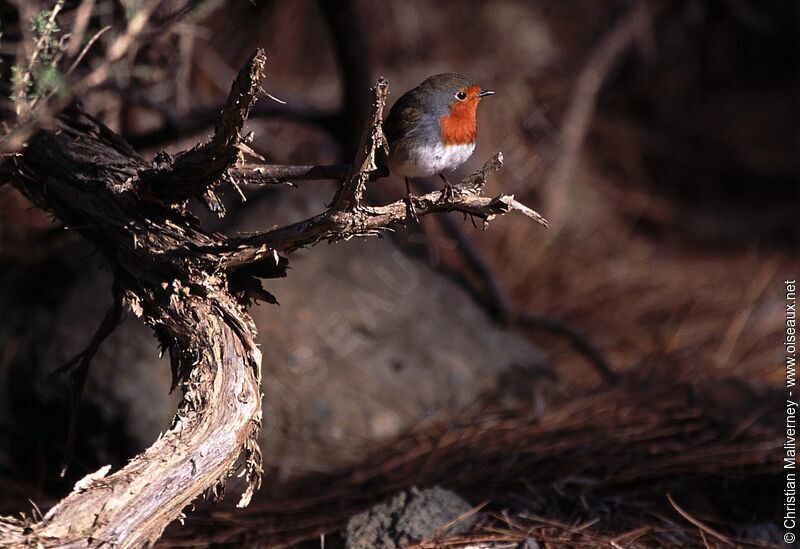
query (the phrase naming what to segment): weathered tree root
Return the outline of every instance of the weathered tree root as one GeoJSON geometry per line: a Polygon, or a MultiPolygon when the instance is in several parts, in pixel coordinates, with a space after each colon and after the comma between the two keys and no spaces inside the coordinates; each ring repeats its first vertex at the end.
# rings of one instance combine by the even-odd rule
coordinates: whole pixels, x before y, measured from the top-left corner
{"type": "MultiPolygon", "coordinates": [[[[278,255],[318,242],[373,235],[405,221],[407,213],[404,201],[377,207],[366,206],[361,199],[366,182],[377,169],[377,152],[386,146],[380,124],[389,86],[381,79],[374,88],[370,115],[353,167],[338,190],[329,210],[305,221],[241,239],[203,230],[185,206],[191,198],[197,198],[221,216],[225,209],[217,193],[221,184],[248,183],[247,170],[241,169],[242,151],[249,151],[243,127],[261,86],[265,63],[264,51],[256,51],[235,81],[211,140],[175,157],[160,153],[152,163],[145,162],[125,141],[77,108],[59,114],[56,127],[38,132],[4,170],[17,189],[98,247],[114,274],[115,288],[127,307],[151,326],[171,360],[174,382],[184,394],[171,428],[143,453],[112,475],[107,466],[79,481],[71,493],[39,520],[0,517],[0,546],[85,547],[103,544],[113,547],[136,547],[155,541],[197,496],[222,497],[226,480],[241,459],[246,487],[238,505],[245,506],[261,482],[261,458],[256,439],[261,423],[260,354],[255,342],[256,328],[246,308],[255,299],[275,301],[261,286],[261,279],[285,276],[286,260],[278,255]]],[[[418,197],[418,215],[457,210],[487,220],[515,209],[545,225],[543,218],[509,196],[482,197],[486,176],[501,166],[502,158],[499,154],[482,169],[463,181],[452,198],[433,193],[418,197]]]]}

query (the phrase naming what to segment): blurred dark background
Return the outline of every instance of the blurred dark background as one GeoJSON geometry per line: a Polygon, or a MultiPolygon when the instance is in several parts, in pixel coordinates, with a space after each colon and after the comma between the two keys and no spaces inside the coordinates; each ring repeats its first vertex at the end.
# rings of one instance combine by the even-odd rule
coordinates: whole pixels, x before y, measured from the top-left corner
{"type": "MultiPolygon", "coordinates": [[[[338,478],[389,442],[430,424],[455,425],[488,409],[518,418],[522,425],[563,426],[570,406],[590,400],[598,423],[615,409],[652,398],[666,406],[665,425],[696,412],[711,438],[677,435],[668,452],[687,452],[680,444],[733,444],[776,449],[783,367],[784,281],[800,272],[798,67],[800,7],[794,0],[546,1],[523,0],[295,1],[166,3],[103,84],[80,99],[85,108],[131,142],[145,157],[187,149],[208,135],[234,76],[256,47],[266,48],[269,61],[263,88],[287,105],[262,97],[250,122],[254,149],[273,164],[328,164],[350,161],[375,78],[385,76],[393,99],[435,72],[461,71],[497,94],[481,103],[477,152],[458,175],[467,175],[500,150],[506,165],[489,183],[488,194],[508,192],[553,221],[548,231],[521,217],[505,216],[481,231],[460,219],[427,219],[384,240],[319,246],[292,257],[290,276],[269,288],[282,305],[255,308],[264,355],[265,427],[262,439],[269,471],[264,498],[298,496],[305,479],[338,478]]],[[[57,477],[66,431],[68,381],[49,374],[86,345],[110,301],[110,278],[94,250],[7,185],[0,191],[0,512],[29,509],[28,497],[44,509],[68,492],[75,480],[105,464],[121,465],[167,428],[176,401],[169,391],[169,370],[149,332],[130,317],[97,355],[84,396],[75,460],[65,480],[57,477]]],[[[665,467],[658,484],[646,475],[639,480],[660,494],[700,486],[685,497],[729,532],[771,543],[779,516],[776,453],[766,450],[763,456],[721,472],[665,467]],[[776,488],[732,511],[730,504],[756,485],[776,488]]],[[[253,230],[304,218],[323,209],[336,187],[330,182],[299,182],[297,186],[247,190],[246,204],[233,191],[226,196],[231,215],[202,222],[229,232],[253,230]]],[[[0,74],[10,83],[16,41],[44,2],[2,2],[0,6],[0,74]]],[[[86,33],[124,26],[127,6],[117,1],[95,0],[86,33]]],[[[375,203],[403,197],[402,180],[391,178],[372,183],[368,194],[375,203]]],[[[497,492],[515,493],[509,482],[488,492],[453,481],[467,496],[514,509],[497,492]]],[[[609,477],[626,452],[592,454],[591,445],[568,455],[577,463],[605,460],[609,477]]],[[[571,476],[555,467],[535,479],[543,491],[571,476]]],[[[71,1],[57,20],[63,29],[72,29],[82,2],[71,1]]],[[[97,64],[109,42],[102,35],[83,63],[97,64]]],[[[571,513],[555,504],[547,510],[567,520],[571,513]]],[[[525,468],[507,474],[524,481],[525,468]]],[[[647,447],[634,460],[648,460],[647,447]]]]}

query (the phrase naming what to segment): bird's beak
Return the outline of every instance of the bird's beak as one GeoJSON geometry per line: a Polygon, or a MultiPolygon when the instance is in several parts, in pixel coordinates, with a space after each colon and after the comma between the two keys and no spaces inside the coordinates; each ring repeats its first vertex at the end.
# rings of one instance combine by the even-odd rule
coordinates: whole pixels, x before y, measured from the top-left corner
{"type": "Polygon", "coordinates": [[[493,95],[496,93],[494,91],[486,90],[482,90],[478,93],[478,97],[482,97],[493,95]]]}

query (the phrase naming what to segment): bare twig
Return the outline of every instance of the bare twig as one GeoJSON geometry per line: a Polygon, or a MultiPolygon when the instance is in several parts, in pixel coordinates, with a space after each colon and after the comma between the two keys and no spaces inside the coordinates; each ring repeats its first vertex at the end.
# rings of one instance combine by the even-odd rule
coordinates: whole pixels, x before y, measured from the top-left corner
{"type": "MultiPolygon", "coordinates": [[[[371,109],[350,175],[337,191],[329,210],[304,221],[232,241],[225,249],[208,250],[223,255],[223,265],[234,267],[264,260],[277,252],[289,252],[325,240],[330,241],[345,240],[353,237],[377,235],[394,225],[405,222],[408,214],[406,201],[399,201],[381,206],[365,206],[362,202],[364,188],[371,175],[378,170],[377,159],[380,150],[387,148],[382,129],[382,114],[388,93],[388,83],[380,78],[372,89],[373,97],[371,109]]],[[[416,198],[418,216],[442,212],[457,211],[489,221],[494,217],[512,211],[517,211],[547,227],[547,222],[541,215],[523,205],[507,194],[489,198],[481,195],[488,175],[502,167],[502,154],[498,153],[480,169],[462,181],[453,196],[445,196],[440,192],[432,192],[416,198]]]]}
{"type": "MultiPolygon", "coordinates": [[[[407,203],[401,200],[382,206],[360,206],[354,211],[338,211],[334,208],[303,221],[233,241],[227,250],[222,250],[225,264],[229,266],[242,265],[269,257],[274,251],[288,252],[323,241],[335,241],[358,237],[375,236],[394,225],[404,223],[408,218],[407,203]]],[[[485,197],[474,191],[461,191],[451,198],[443,199],[441,192],[435,191],[415,198],[417,216],[423,216],[435,213],[457,211],[489,221],[495,217],[516,210],[546,227],[546,220],[508,195],[499,195],[495,197],[485,197]]],[[[488,162],[496,163],[499,155],[488,162]]]]}
{"type": "Polygon", "coordinates": [[[670,503],[678,514],[702,531],[703,531],[718,539],[728,545],[735,545],[731,539],[705,524],[691,515],[675,502],[670,493],[667,493],[667,498],[670,503]]]}
{"type": "Polygon", "coordinates": [[[112,28],[109,26],[105,26],[96,33],[95,33],[69,67],[66,72],[67,75],[71,74],[80,63],[96,41],[107,31],[112,28]]]}
{"type": "Polygon", "coordinates": [[[352,164],[324,165],[279,165],[257,164],[238,164],[229,171],[232,177],[249,185],[267,185],[282,184],[288,181],[307,180],[324,180],[331,179],[344,180],[350,175],[352,164]]]}
{"type": "Polygon", "coordinates": [[[561,224],[566,203],[569,181],[573,176],[578,163],[580,152],[593,118],[598,95],[605,81],[621,56],[648,33],[651,25],[651,16],[646,2],[635,2],[629,13],[622,17],[604,37],[586,61],[577,78],[567,112],[560,127],[562,146],[557,159],[544,184],[546,210],[557,223],[561,224]]]}
{"type": "MultiPolygon", "coordinates": [[[[566,340],[577,352],[585,356],[605,380],[610,383],[618,382],[618,377],[601,353],[586,337],[564,322],[543,315],[516,311],[505,289],[497,279],[482,253],[464,233],[451,216],[439,216],[438,219],[448,236],[458,242],[460,251],[471,269],[483,282],[488,295],[484,295],[461,276],[458,280],[481,305],[486,307],[493,316],[502,324],[546,331],[566,340]]],[[[288,180],[343,179],[350,173],[351,165],[315,166],[293,166],[246,164],[235,167],[232,172],[235,176],[243,178],[247,184],[267,185],[280,184],[288,180]]],[[[246,247],[237,250],[226,257],[228,264],[233,266],[268,257],[272,250],[286,252],[329,238],[316,232],[312,239],[301,242],[295,240],[290,243],[283,242],[284,247],[270,246],[266,233],[261,239],[239,243],[246,247]],[[256,245],[256,249],[245,249],[256,245]]],[[[479,170],[462,181],[458,187],[469,189],[481,188],[490,171],[499,169],[502,164],[502,156],[495,156],[479,170]]],[[[332,234],[338,234],[345,239],[359,234],[345,234],[348,222],[340,221],[340,227],[329,229],[332,234]]],[[[311,225],[325,223],[324,214],[297,224],[306,229],[311,225]]],[[[515,201],[516,208],[539,222],[543,219],[538,213],[528,214],[524,206],[515,201]]],[[[439,197],[440,193],[428,185],[424,185],[429,197],[439,197]]],[[[370,234],[368,229],[364,226],[364,235],[370,234]]],[[[367,208],[366,212],[376,213],[374,209],[367,208]]],[[[405,218],[392,221],[399,224],[405,218]]],[[[454,207],[454,211],[465,211],[454,207]]],[[[272,244],[279,242],[276,237],[272,244]]]]}
{"type": "MultiPolygon", "coordinates": [[[[81,48],[81,44],[95,5],[95,0],[83,0],[77,10],[69,44],[66,52],[67,56],[71,58],[75,56],[81,48]]],[[[78,59],[82,57],[82,55],[78,55],[78,59]]],[[[73,65],[77,64],[77,58],[73,65]]]]}
{"type": "Polygon", "coordinates": [[[13,129],[0,137],[0,159],[7,158],[21,149],[38,130],[53,124],[57,115],[78,97],[105,82],[108,78],[112,65],[125,55],[130,53],[143,31],[152,13],[158,6],[161,0],[148,0],[143,2],[136,13],[130,20],[124,32],[116,37],[107,51],[102,63],[91,70],[88,75],[68,84],[67,88],[58,92],[57,96],[54,91],[47,95],[43,101],[35,100],[21,107],[19,102],[17,107],[18,113],[16,124],[13,129]]]}
{"type": "MultiPolygon", "coordinates": [[[[452,216],[439,216],[437,220],[447,235],[458,243],[458,249],[467,265],[483,284],[485,292],[473,287],[469,280],[463,277],[457,278],[459,283],[467,286],[468,293],[475,298],[480,305],[485,307],[494,318],[502,325],[543,330],[566,340],[577,352],[586,357],[605,380],[610,383],[618,383],[618,377],[598,349],[583,335],[566,323],[540,314],[519,311],[514,305],[505,288],[494,273],[483,253],[464,232],[452,216]]],[[[432,192],[433,186],[421,179],[425,191],[432,192]]]]}
{"type": "MultiPolygon", "coordinates": [[[[584,336],[568,324],[548,316],[529,312],[521,312],[515,308],[507,292],[495,275],[482,253],[464,233],[450,216],[439,216],[438,220],[448,235],[459,243],[459,250],[473,271],[483,283],[485,288],[485,296],[476,289],[469,294],[479,297],[478,301],[501,323],[506,326],[536,329],[546,331],[565,340],[579,353],[585,357],[605,380],[610,383],[618,383],[618,377],[600,351],[584,336]]],[[[466,279],[459,282],[470,284],[466,279]]]]}
{"type": "Polygon", "coordinates": [[[235,164],[246,144],[244,126],[258,94],[266,65],[266,53],[259,48],[250,58],[233,83],[226,103],[218,119],[213,137],[210,141],[174,158],[162,154],[157,158],[153,170],[141,176],[145,191],[168,202],[181,203],[194,196],[200,198],[211,211],[224,215],[224,207],[214,189],[226,176],[226,171],[235,164]]]}
{"type": "Polygon", "coordinates": [[[348,179],[339,189],[334,197],[331,209],[340,212],[353,212],[360,204],[366,183],[371,173],[377,170],[377,157],[380,150],[388,151],[388,145],[382,130],[383,112],[388,95],[388,84],[382,77],[372,89],[372,100],[370,110],[353,165],[353,169],[348,179]]]}
{"type": "Polygon", "coordinates": [[[70,372],[70,410],[68,430],[63,459],[59,476],[64,477],[67,471],[74,449],[81,398],[88,374],[89,368],[96,353],[103,341],[110,336],[119,324],[123,313],[123,305],[121,296],[114,294],[114,301],[87,347],[81,352],[57,370],[54,375],[70,372]]]}
{"type": "Polygon", "coordinates": [[[587,338],[565,322],[543,315],[531,313],[521,313],[515,318],[516,323],[522,327],[546,331],[566,340],[574,349],[587,358],[604,380],[609,383],[619,383],[619,378],[602,354],[587,338]]]}
{"type": "Polygon", "coordinates": [[[91,71],[89,75],[73,88],[73,93],[79,95],[87,89],[95,87],[107,79],[112,64],[130,52],[132,46],[143,32],[150,17],[160,4],[162,0],[146,0],[138,5],[138,9],[128,23],[126,30],[114,40],[106,52],[104,62],[91,71]]]}
{"type": "Polygon", "coordinates": [[[491,314],[501,323],[506,325],[510,324],[514,315],[514,309],[511,299],[502,283],[498,280],[483,253],[465,233],[452,216],[438,216],[438,220],[446,235],[458,242],[458,249],[468,266],[479,278],[484,285],[487,296],[486,303],[491,314]]]}
{"type": "MultiPolygon", "coordinates": [[[[130,136],[130,143],[136,147],[151,148],[162,147],[169,143],[188,138],[212,126],[218,118],[221,107],[197,107],[183,114],[180,113],[172,106],[151,100],[147,95],[129,90],[123,90],[111,82],[102,86],[118,93],[127,101],[153,110],[164,117],[164,127],[138,135],[130,136]]],[[[251,112],[250,119],[276,119],[316,126],[333,135],[338,125],[339,115],[338,111],[318,108],[300,101],[294,100],[285,106],[274,103],[258,103],[251,112]]]]}

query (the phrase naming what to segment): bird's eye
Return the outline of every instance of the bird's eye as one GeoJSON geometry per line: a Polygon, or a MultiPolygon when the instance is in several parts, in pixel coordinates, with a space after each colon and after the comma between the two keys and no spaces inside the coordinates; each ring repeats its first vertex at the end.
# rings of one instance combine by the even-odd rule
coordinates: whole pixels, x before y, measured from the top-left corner
{"type": "Polygon", "coordinates": [[[455,94],[455,98],[459,100],[460,101],[464,101],[467,97],[467,96],[466,92],[462,91],[460,91],[455,94]]]}

